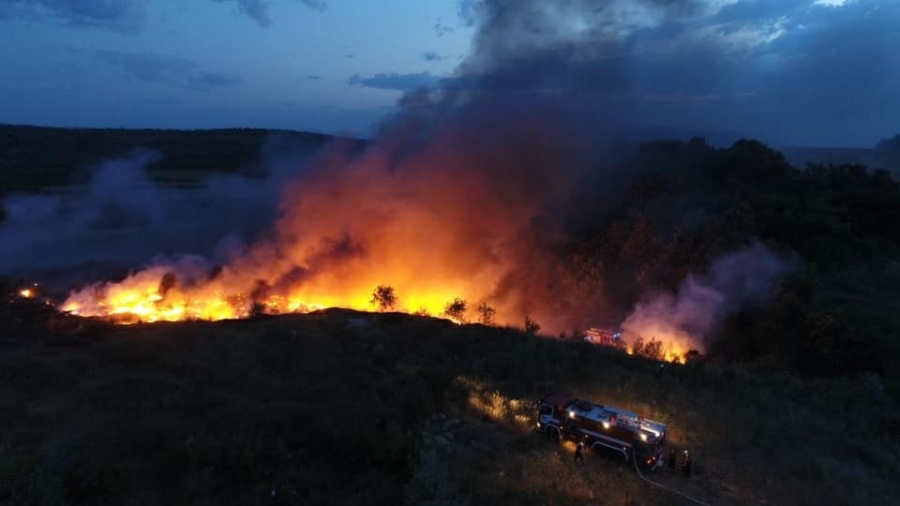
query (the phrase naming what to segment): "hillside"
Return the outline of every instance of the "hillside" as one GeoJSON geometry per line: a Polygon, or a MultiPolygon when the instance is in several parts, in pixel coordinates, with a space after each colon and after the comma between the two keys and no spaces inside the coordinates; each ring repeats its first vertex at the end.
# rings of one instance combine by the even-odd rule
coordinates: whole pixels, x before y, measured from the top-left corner
{"type": "Polygon", "coordinates": [[[556,446],[534,432],[536,398],[555,390],[635,410],[670,424],[670,445],[693,451],[696,470],[690,479],[664,471],[653,476],[662,484],[712,504],[890,504],[897,495],[897,410],[874,385],[751,371],[738,367],[699,363],[659,370],[659,363],[610,349],[535,337],[515,331],[403,315],[330,312],[235,322],[162,324],[123,327],[58,321],[52,326],[7,327],[0,345],[4,431],[0,435],[0,502],[12,504],[430,504],[689,504],[675,495],[642,482],[631,469],[608,459],[589,458],[586,468],[573,467],[571,445],[556,446]]]}
{"type": "MultiPolygon", "coordinates": [[[[892,504],[898,496],[900,389],[900,186],[890,173],[855,164],[792,166],[784,155],[756,141],[742,140],[721,150],[695,139],[650,142],[621,148],[579,179],[552,237],[538,226],[526,228],[528,248],[513,266],[508,291],[521,290],[530,310],[506,319],[531,327],[528,333],[504,326],[460,325],[427,316],[335,310],[268,316],[263,296],[276,285],[253,279],[253,290],[224,294],[241,321],[111,324],[101,319],[73,317],[54,310],[66,293],[54,294],[48,304],[17,295],[26,281],[0,277],[0,416],[6,423],[0,435],[0,504],[399,504],[688,504],[678,496],[642,481],[630,469],[596,458],[580,471],[572,465],[572,446],[550,444],[534,432],[534,401],[552,390],[619,406],[671,424],[669,444],[695,454],[695,473],[688,481],[668,471],[654,477],[665,486],[712,504],[892,504]],[[585,317],[577,322],[616,326],[653,298],[705,315],[721,311],[706,330],[704,354],[684,353],[664,369],[656,359],[666,355],[656,334],[643,335],[634,355],[580,342],[585,326],[547,331],[555,317],[585,317]],[[766,296],[745,304],[696,306],[684,295],[701,282],[719,298],[760,280],[754,268],[717,285],[708,280],[736,252],[764,252],[781,277],[766,296]]],[[[83,167],[141,146],[159,150],[164,156],[147,170],[161,188],[176,185],[184,201],[202,193],[188,184],[220,170],[254,175],[268,136],[262,131],[88,131],[8,127],[3,159],[6,192],[53,191],[81,180],[83,167]]],[[[378,173],[378,165],[360,163],[341,180],[329,179],[328,165],[301,173],[303,211],[343,224],[336,212],[356,206],[371,229],[402,213],[370,215],[361,204],[368,188],[353,177],[378,173]]],[[[182,285],[172,269],[148,284],[152,307],[171,293],[187,293],[182,309],[194,302],[189,290],[222,274],[219,265],[182,285]]],[[[326,241],[323,275],[350,284],[353,276],[330,276],[365,255],[364,242],[326,241]]],[[[102,233],[138,224],[135,246],[144,247],[159,227],[144,227],[138,213],[110,221],[85,219],[85,230],[102,233]]],[[[472,175],[491,174],[510,149],[465,137],[466,156],[498,154],[472,175]]],[[[467,280],[484,259],[449,257],[446,272],[467,280]]],[[[425,216],[455,221],[425,223],[426,243],[436,223],[461,233],[469,223],[452,213],[425,216]]],[[[398,169],[389,162],[384,174],[428,178],[428,163],[398,169]]],[[[59,230],[20,222],[11,236],[59,230]]],[[[328,138],[287,133],[312,151],[328,138]]],[[[393,266],[418,261],[420,249],[393,247],[390,254],[414,253],[393,266]]],[[[311,272],[295,269],[279,280],[306,280],[311,272]]],[[[497,177],[502,191],[526,180],[497,177]]],[[[659,321],[677,323],[682,315],[661,311],[659,321]]],[[[448,177],[437,187],[451,194],[455,180],[448,177]]],[[[376,189],[396,189],[398,179],[388,179],[376,189]]],[[[469,299],[469,322],[482,302],[469,299]]],[[[459,152],[453,149],[434,158],[442,162],[459,152]]],[[[502,168],[518,175],[519,160],[502,168]]],[[[363,286],[366,304],[375,286],[363,286]]],[[[417,159],[401,149],[398,160],[417,159]]],[[[212,206],[214,217],[231,216],[212,206]]],[[[232,205],[237,216],[251,210],[232,205]]]]}
{"type": "Polygon", "coordinates": [[[203,174],[214,173],[252,172],[258,163],[264,141],[275,134],[291,141],[318,147],[330,140],[331,136],[300,132],[251,129],[186,130],[128,129],[77,129],[8,125],[0,125],[0,197],[11,192],[36,191],[73,183],[83,183],[88,177],[88,168],[102,160],[121,156],[137,148],[148,148],[162,153],[163,157],[148,167],[150,177],[158,181],[195,179],[203,174]]]}

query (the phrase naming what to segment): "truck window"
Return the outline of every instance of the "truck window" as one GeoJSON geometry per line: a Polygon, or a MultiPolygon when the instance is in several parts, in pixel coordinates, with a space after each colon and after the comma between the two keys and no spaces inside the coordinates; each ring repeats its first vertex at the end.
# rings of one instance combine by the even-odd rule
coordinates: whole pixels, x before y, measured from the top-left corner
{"type": "Polygon", "coordinates": [[[554,409],[550,406],[545,405],[540,407],[540,415],[552,415],[554,409]]]}

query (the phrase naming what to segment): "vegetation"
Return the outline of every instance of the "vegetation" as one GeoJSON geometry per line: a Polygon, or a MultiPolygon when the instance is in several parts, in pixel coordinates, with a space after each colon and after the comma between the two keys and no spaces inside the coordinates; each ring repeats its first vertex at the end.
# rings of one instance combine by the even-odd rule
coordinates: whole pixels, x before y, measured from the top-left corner
{"type": "MultiPolygon", "coordinates": [[[[656,478],[668,486],[713,504],[892,504],[898,496],[900,360],[900,186],[888,172],[853,164],[792,166],[782,154],[749,139],[720,150],[696,140],[644,143],[618,161],[622,169],[609,198],[594,198],[604,183],[583,182],[580,205],[567,222],[568,240],[559,248],[563,305],[569,294],[594,293],[605,300],[605,317],[618,324],[644,293],[675,292],[688,274],[705,272],[718,256],[755,242],[764,244],[792,266],[786,280],[769,302],[732,313],[721,325],[704,357],[693,353],[686,364],[660,368],[661,343],[646,335],[635,357],[616,349],[537,337],[540,327],[527,316],[523,332],[388,312],[397,301],[391,286],[377,286],[371,299],[379,314],[328,311],[304,316],[269,317],[260,310],[245,322],[115,325],[61,315],[37,298],[21,298],[16,280],[0,282],[0,504],[560,504],[679,504],[679,497],[648,485],[627,468],[596,459],[580,471],[571,465],[571,447],[550,445],[533,432],[534,399],[552,390],[619,405],[671,424],[671,445],[692,450],[695,473],[689,481],[664,473],[656,478]]],[[[2,126],[0,146],[4,192],[37,189],[79,180],[78,165],[127,152],[137,143],[162,150],[169,168],[151,167],[158,178],[182,170],[239,170],[256,157],[262,132],[65,131],[2,126]],[[211,159],[201,138],[230,145],[211,159]],[[191,152],[210,165],[191,163],[191,152]]],[[[444,316],[465,323],[469,304],[459,297],[446,305],[444,316]]],[[[477,307],[477,322],[491,323],[495,311],[484,302],[477,307]]]]}
{"type": "Polygon", "coordinates": [[[664,485],[713,504],[888,504],[898,495],[897,402],[872,378],[816,379],[705,362],[669,366],[661,373],[657,363],[613,349],[536,337],[510,329],[454,325],[444,320],[387,313],[368,314],[340,311],[216,323],[198,322],[121,326],[64,316],[27,318],[43,305],[30,300],[4,305],[18,317],[4,319],[0,350],[0,419],[0,504],[473,504],[688,504],[677,496],[642,482],[628,466],[592,457],[583,469],[573,466],[571,445],[553,445],[533,431],[537,397],[561,389],[580,397],[623,406],[670,424],[670,445],[692,450],[695,474],[687,480],[666,471],[653,476],[664,485]]]}
{"type": "Polygon", "coordinates": [[[374,305],[382,312],[393,309],[397,301],[397,296],[393,287],[384,285],[380,285],[375,288],[371,302],[374,305]]]}
{"type": "MultiPolygon", "coordinates": [[[[742,140],[727,149],[714,149],[699,138],[689,142],[659,141],[642,145],[621,163],[630,169],[624,192],[601,219],[585,224],[573,217],[573,228],[581,227],[564,254],[582,272],[599,272],[614,321],[621,321],[643,293],[674,292],[688,273],[704,273],[717,257],[758,240],[791,264],[789,277],[769,303],[731,315],[719,330],[707,357],[754,367],[796,371],[819,376],[872,374],[896,393],[900,387],[897,367],[900,345],[892,336],[897,333],[900,296],[900,227],[900,186],[887,172],[856,165],[812,165],[803,170],[795,168],[779,153],[756,141],[742,140]]],[[[586,196],[584,202],[596,202],[586,196]]]]}
{"type": "Polygon", "coordinates": [[[467,301],[458,297],[447,304],[444,311],[444,315],[458,322],[462,323],[466,323],[467,301]]]}
{"type": "Polygon", "coordinates": [[[486,302],[482,302],[477,308],[478,312],[478,323],[485,325],[492,325],[495,323],[496,311],[493,307],[489,306],[486,302]]]}
{"type": "Polygon", "coordinates": [[[532,335],[536,334],[540,329],[540,325],[536,322],[527,314],[524,321],[524,329],[527,334],[532,334],[532,335]]]}

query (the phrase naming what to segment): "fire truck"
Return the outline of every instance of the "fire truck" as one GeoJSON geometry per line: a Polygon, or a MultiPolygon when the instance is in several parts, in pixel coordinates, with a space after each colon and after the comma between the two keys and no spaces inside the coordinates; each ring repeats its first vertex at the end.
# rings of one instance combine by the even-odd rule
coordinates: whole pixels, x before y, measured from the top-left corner
{"type": "Polygon", "coordinates": [[[622,332],[616,330],[599,328],[591,328],[586,330],[583,339],[587,343],[606,346],[617,347],[623,347],[622,332]]]}
{"type": "Polygon", "coordinates": [[[584,444],[595,454],[610,453],[651,471],[663,466],[665,457],[664,447],[667,433],[667,426],[662,423],[647,419],[635,413],[614,406],[597,404],[560,394],[550,394],[539,401],[539,418],[537,424],[538,429],[554,441],[565,439],[584,444]]]}

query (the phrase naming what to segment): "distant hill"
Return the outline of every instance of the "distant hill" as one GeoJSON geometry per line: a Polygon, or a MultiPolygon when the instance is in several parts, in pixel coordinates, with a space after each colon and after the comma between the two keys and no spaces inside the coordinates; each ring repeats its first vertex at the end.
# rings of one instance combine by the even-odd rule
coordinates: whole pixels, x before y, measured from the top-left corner
{"type": "Polygon", "coordinates": [[[876,166],[879,160],[878,154],[875,149],[861,148],[839,148],[817,147],[804,147],[788,146],[780,149],[789,161],[800,169],[811,163],[818,164],[861,164],[869,166],[876,166]]]}
{"type": "Polygon", "coordinates": [[[16,191],[32,191],[63,184],[82,182],[87,179],[87,168],[104,160],[121,156],[137,148],[148,148],[159,151],[164,157],[149,167],[150,176],[158,180],[173,176],[212,172],[231,172],[252,171],[260,156],[260,151],[267,139],[276,136],[304,145],[321,146],[334,138],[328,135],[284,130],[242,129],[186,130],[136,129],[81,129],[7,125],[0,125],[0,196],[16,191]]]}

